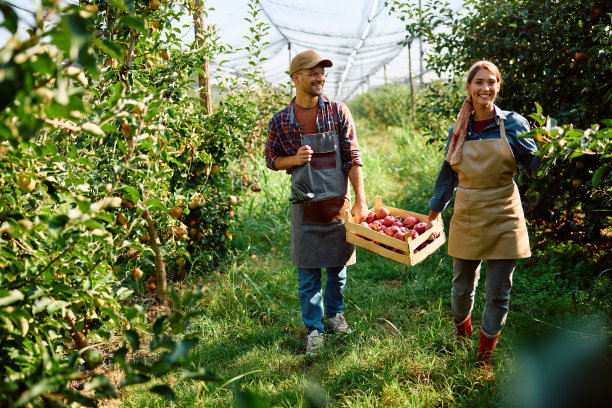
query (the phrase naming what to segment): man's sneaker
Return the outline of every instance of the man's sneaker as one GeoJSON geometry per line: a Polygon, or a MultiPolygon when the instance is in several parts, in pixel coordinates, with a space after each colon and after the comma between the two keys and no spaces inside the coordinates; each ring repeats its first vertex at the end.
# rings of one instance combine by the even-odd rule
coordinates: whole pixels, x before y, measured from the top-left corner
{"type": "Polygon", "coordinates": [[[311,357],[314,357],[318,355],[323,344],[323,333],[319,333],[318,330],[314,330],[308,335],[307,342],[307,347],[306,354],[311,357]]]}
{"type": "Polygon", "coordinates": [[[352,331],[349,327],[342,313],[337,313],[335,317],[328,318],[328,319],[332,326],[334,333],[338,334],[339,333],[344,333],[348,334],[352,332],[352,331]]]}

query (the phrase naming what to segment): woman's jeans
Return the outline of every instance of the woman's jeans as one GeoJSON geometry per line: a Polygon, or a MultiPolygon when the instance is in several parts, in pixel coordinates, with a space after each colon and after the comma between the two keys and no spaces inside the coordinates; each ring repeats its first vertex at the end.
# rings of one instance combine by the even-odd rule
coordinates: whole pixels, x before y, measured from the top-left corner
{"type": "Polygon", "coordinates": [[[344,294],[346,282],[346,266],[342,267],[330,267],[326,268],[326,282],[324,296],[323,298],[321,283],[321,268],[307,269],[298,268],[299,297],[303,322],[307,328],[309,334],[314,330],[324,333],[324,312],[327,317],[335,317],[337,313],[342,313],[344,302],[344,294]]]}
{"type": "MultiPolygon", "coordinates": [[[[482,329],[488,336],[495,336],[500,332],[505,323],[509,308],[509,303],[513,272],[516,265],[516,259],[506,260],[487,260],[486,283],[485,289],[486,293],[486,302],[482,317],[482,329]]],[[[481,261],[477,260],[468,260],[453,258],[453,267],[454,275],[451,293],[451,306],[456,325],[465,320],[471,313],[473,307],[475,291],[480,277],[481,261]]]]}

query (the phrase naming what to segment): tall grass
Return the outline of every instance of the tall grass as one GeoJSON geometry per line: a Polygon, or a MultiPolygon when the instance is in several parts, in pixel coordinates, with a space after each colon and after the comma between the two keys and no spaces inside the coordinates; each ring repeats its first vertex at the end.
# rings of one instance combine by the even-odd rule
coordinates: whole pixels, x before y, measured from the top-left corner
{"type": "MultiPolygon", "coordinates": [[[[611,327],[605,317],[609,303],[609,281],[602,277],[600,292],[570,285],[562,280],[548,281],[559,277],[559,270],[549,271],[552,262],[563,266],[562,252],[578,250],[571,246],[537,256],[531,269],[522,260],[518,264],[509,319],[494,356],[496,380],[490,383],[484,381],[475,363],[478,335],[467,343],[456,343],[449,303],[452,275],[451,260],[446,254],[446,245],[416,267],[403,266],[358,248],[358,264],[348,268],[345,314],[355,333],[349,335],[327,334],[321,356],[313,359],[305,356],[306,332],[300,317],[296,273],[289,260],[289,175],[265,169],[262,159],[255,169],[263,191],[250,193],[241,205],[235,230],[236,259],[226,270],[214,271],[191,282],[205,287],[207,295],[202,305],[207,315],[194,322],[190,330],[201,339],[195,355],[194,368],[206,367],[230,383],[194,382],[174,388],[182,407],[226,407],[252,398],[248,406],[288,407],[315,406],[348,407],[468,407],[514,406],[520,392],[510,386],[517,373],[524,376],[515,349],[525,334],[538,335],[550,327],[562,328],[568,317],[599,313],[605,322],[585,335],[602,337],[602,327],[611,327]],[[573,292],[574,303],[571,294],[564,293],[569,287],[573,292]]],[[[367,120],[357,119],[360,145],[366,163],[363,167],[368,205],[373,205],[375,195],[382,195],[384,204],[424,213],[442,157],[437,147],[426,143],[427,137],[417,131],[403,128],[378,128],[367,120]]],[[[143,407],[167,406],[163,399],[151,400],[145,393],[133,392],[121,395],[124,406],[143,407]]],[[[478,331],[484,303],[482,284],[477,291],[473,319],[478,331]]],[[[574,326],[572,330],[579,339],[585,328],[574,326]]],[[[163,382],[173,384],[174,378],[166,378],[163,382]]],[[[444,214],[447,225],[450,214],[444,214]]],[[[586,263],[579,268],[593,267],[586,263]]]]}

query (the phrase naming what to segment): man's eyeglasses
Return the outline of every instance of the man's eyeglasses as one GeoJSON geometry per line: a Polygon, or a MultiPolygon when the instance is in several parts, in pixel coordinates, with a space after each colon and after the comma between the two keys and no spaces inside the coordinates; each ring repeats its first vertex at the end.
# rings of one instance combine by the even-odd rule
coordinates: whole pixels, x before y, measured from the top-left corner
{"type": "Polygon", "coordinates": [[[326,78],[328,74],[324,72],[312,71],[314,72],[308,73],[297,72],[297,74],[305,75],[310,77],[314,79],[315,78],[319,77],[324,78],[326,78]]]}

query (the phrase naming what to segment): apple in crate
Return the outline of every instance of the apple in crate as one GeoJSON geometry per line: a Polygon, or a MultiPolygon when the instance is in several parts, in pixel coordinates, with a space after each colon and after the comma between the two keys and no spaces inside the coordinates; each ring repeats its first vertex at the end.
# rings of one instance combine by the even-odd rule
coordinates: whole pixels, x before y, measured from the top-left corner
{"type": "Polygon", "coordinates": [[[388,208],[384,207],[379,207],[376,211],[376,217],[379,219],[383,219],[388,216],[390,215],[390,211],[388,208]]]}
{"type": "Polygon", "coordinates": [[[417,218],[412,216],[409,216],[404,219],[403,223],[406,227],[411,229],[419,222],[417,218]]]}
{"type": "Polygon", "coordinates": [[[370,211],[367,216],[366,221],[369,225],[370,224],[376,220],[376,213],[374,211],[370,211]]]}
{"type": "Polygon", "coordinates": [[[385,226],[390,227],[395,223],[395,217],[389,215],[384,218],[383,223],[385,226]]]}
{"type": "Polygon", "coordinates": [[[417,223],[414,227],[414,230],[420,234],[423,234],[427,229],[427,224],[423,222],[419,222],[421,223],[417,223]]]}

